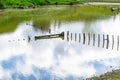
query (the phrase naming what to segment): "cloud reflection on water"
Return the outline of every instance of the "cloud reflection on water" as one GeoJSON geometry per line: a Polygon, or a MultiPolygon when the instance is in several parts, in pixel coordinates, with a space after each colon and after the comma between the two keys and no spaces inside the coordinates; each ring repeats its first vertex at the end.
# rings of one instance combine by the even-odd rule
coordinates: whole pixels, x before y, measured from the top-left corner
{"type": "MultiPolygon", "coordinates": [[[[112,68],[109,67],[113,65],[113,69],[119,68],[120,64],[120,60],[119,58],[120,56],[119,51],[107,49],[100,48],[81,44],[76,42],[68,42],[65,40],[58,39],[44,40],[34,41],[34,36],[42,34],[41,30],[35,31],[34,28],[30,25],[26,25],[26,22],[24,22],[19,25],[15,32],[6,34],[1,34],[0,37],[0,79],[6,79],[6,80],[10,79],[17,80],[15,79],[28,80],[36,80],[34,79],[47,80],[57,79],[64,80],[62,79],[73,80],[79,78],[84,78],[89,77],[94,75],[98,75],[106,72],[112,70],[112,68]],[[32,40],[29,44],[28,42],[27,37],[29,34],[32,39],[32,40]],[[21,40],[25,37],[25,41],[21,40]],[[20,41],[17,40],[20,39],[20,41]]],[[[119,21],[120,21],[119,14],[114,23],[112,18],[106,20],[96,21],[93,26],[93,24],[89,25],[90,27],[86,32],[90,31],[91,32],[93,31],[97,33],[96,29],[97,31],[98,29],[98,33],[106,33],[113,34],[115,35],[120,33],[118,29],[120,24],[119,21]]],[[[84,27],[84,22],[81,22],[77,21],[79,22],[67,23],[62,23],[60,29],[60,31],[64,31],[71,30],[71,32],[81,32],[82,34],[84,27]],[[70,25],[70,27],[67,26],[70,25]],[[73,26],[77,25],[76,26],[76,27],[73,26]]],[[[51,30],[54,27],[51,23],[51,30]]],[[[28,23],[32,24],[32,21],[28,23]]]]}

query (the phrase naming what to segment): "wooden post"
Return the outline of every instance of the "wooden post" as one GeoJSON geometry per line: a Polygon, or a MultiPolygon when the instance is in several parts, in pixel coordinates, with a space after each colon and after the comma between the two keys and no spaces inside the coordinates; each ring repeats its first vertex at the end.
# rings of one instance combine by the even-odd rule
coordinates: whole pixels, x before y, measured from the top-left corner
{"type": "Polygon", "coordinates": [[[105,37],[103,33],[103,49],[104,47],[105,41],[105,37]]]}
{"type": "Polygon", "coordinates": [[[28,36],[28,41],[29,43],[31,39],[29,35],[28,36]]]}
{"type": "Polygon", "coordinates": [[[88,45],[90,45],[90,33],[88,33],[88,45]]]}
{"type": "Polygon", "coordinates": [[[69,31],[67,31],[67,41],[69,41],[69,31]]]}
{"type": "Polygon", "coordinates": [[[112,35],[112,51],[114,47],[114,35],[112,35]]]}
{"type": "MultiPolygon", "coordinates": [[[[62,38],[64,41],[64,32],[59,33],[61,34],[53,34],[49,35],[37,36],[34,37],[35,40],[45,39],[56,38],[62,38]]],[[[28,42],[32,41],[31,40],[30,36],[28,36],[28,42]]]]}
{"type": "Polygon", "coordinates": [[[79,43],[81,40],[81,34],[79,32],[79,43]]]}
{"type": "Polygon", "coordinates": [[[85,44],[85,33],[83,33],[83,44],[85,44]]]}
{"type": "Polygon", "coordinates": [[[119,35],[117,38],[117,52],[119,49],[119,35]]]}
{"type": "Polygon", "coordinates": [[[51,34],[51,29],[49,29],[49,33],[51,34]]]}
{"type": "Polygon", "coordinates": [[[107,35],[107,40],[106,38],[107,42],[106,49],[108,49],[109,45],[109,35],[107,35]]]}
{"type": "Polygon", "coordinates": [[[75,32],[75,43],[77,40],[77,34],[75,32]]]}
{"type": "Polygon", "coordinates": [[[71,42],[72,40],[72,32],[71,34],[71,42]]]}
{"type": "Polygon", "coordinates": [[[98,34],[98,47],[100,47],[100,34],[98,34]]]}
{"type": "Polygon", "coordinates": [[[93,34],[93,46],[95,46],[95,34],[93,34]]]}

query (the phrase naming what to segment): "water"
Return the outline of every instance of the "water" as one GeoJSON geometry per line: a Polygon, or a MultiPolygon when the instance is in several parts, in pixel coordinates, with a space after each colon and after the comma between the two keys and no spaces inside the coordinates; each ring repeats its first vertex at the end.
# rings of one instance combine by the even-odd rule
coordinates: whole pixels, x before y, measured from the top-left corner
{"type": "Polygon", "coordinates": [[[14,80],[18,79],[25,80],[66,80],[83,79],[97,75],[99,75],[111,70],[120,68],[120,56],[118,44],[118,37],[120,33],[119,29],[120,21],[120,15],[118,15],[108,18],[109,19],[104,19],[86,22],[87,21],[76,21],[66,22],[52,21],[49,26],[50,32],[48,29],[44,30],[34,27],[33,21],[28,21],[19,23],[19,24],[16,29],[16,30],[10,33],[6,33],[0,34],[0,79],[7,80],[13,79],[14,80]],[[59,38],[34,40],[35,36],[45,35],[52,34],[57,34],[62,32],[66,32],[65,33],[64,39],[59,38]],[[104,34],[106,39],[107,37],[107,33],[109,36],[109,44],[107,48],[106,49],[107,42],[106,40],[103,48],[103,36],[104,34]],[[67,31],[69,31],[69,35],[67,37],[67,31]],[[113,43],[113,35],[114,37],[114,46],[113,43]],[[29,41],[28,37],[29,35],[30,39],[29,41]],[[79,39],[79,35],[80,33],[80,37],[79,39]],[[99,39],[98,37],[99,34],[99,39]]]}

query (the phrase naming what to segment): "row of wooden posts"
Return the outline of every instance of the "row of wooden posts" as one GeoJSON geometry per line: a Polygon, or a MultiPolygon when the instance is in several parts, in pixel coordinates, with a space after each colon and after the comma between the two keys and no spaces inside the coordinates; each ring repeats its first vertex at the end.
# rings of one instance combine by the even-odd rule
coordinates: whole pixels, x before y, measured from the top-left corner
{"type": "Polygon", "coordinates": [[[103,34],[99,34],[89,33],[77,33],[79,34],[76,33],[72,34],[74,33],[70,33],[68,30],[67,35],[67,41],[73,41],[73,38],[76,42],[78,38],[78,42],[80,43],[81,41],[82,44],[86,44],[91,45],[92,43],[93,46],[98,46],[98,47],[102,46],[104,48],[109,49],[110,47],[110,40],[112,43],[111,47],[112,49],[113,50],[115,46],[116,46],[118,51],[119,49],[119,34],[117,37],[117,43],[116,44],[118,45],[116,45],[115,45],[115,41],[116,37],[115,39],[114,35],[110,35],[106,34],[108,35],[103,34]],[[112,37],[112,39],[109,38],[112,37]],[[74,39],[73,37],[74,35],[74,39]],[[96,44],[97,42],[97,45],[96,44]]]}
{"type": "MultiPolygon", "coordinates": [[[[114,35],[97,34],[91,33],[70,33],[68,30],[67,32],[67,41],[72,41],[79,42],[79,43],[91,45],[100,47],[101,46],[104,48],[109,49],[111,45],[111,47],[113,51],[114,47],[117,47],[117,50],[119,50],[119,34],[116,39],[114,35]],[[111,43],[113,44],[110,44],[111,43]]],[[[47,39],[56,38],[60,38],[64,39],[65,37],[64,32],[63,32],[59,34],[54,34],[39,36],[35,36],[35,41],[38,40],[47,39]]],[[[32,41],[31,40],[30,36],[28,36],[28,42],[32,41]]],[[[20,41],[20,39],[17,40],[20,41]]],[[[11,40],[8,41],[11,42],[11,40]]],[[[25,40],[24,38],[23,40],[25,40]]],[[[14,39],[13,41],[15,41],[14,39]]]]}

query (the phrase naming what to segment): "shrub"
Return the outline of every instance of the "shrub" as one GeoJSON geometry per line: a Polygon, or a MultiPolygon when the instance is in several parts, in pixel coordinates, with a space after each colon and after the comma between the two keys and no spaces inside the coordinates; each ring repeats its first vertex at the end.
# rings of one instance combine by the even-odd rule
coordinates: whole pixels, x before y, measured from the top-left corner
{"type": "Polygon", "coordinates": [[[3,9],[4,7],[4,6],[0,1],[0,9],[3,9]]]}
{"type": "Polygon", "coordinates": [[[53,3],[56,5],[58,5],[58,2],[53,3]]]}
{"type": "Polygon", "coordinates": [[[74,2],[69,2],[69,6],[70,4],[72,7],[73,3],[74,2]]]}

